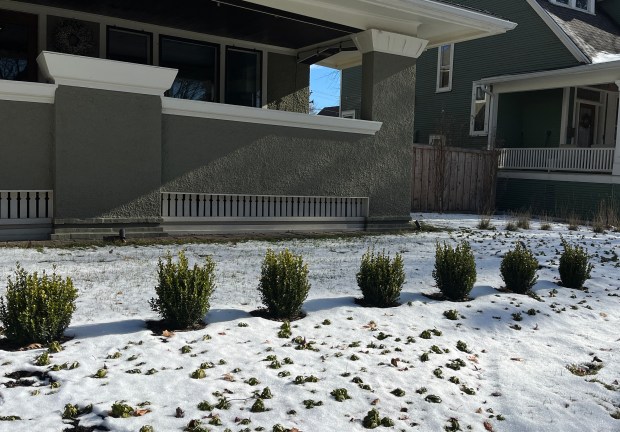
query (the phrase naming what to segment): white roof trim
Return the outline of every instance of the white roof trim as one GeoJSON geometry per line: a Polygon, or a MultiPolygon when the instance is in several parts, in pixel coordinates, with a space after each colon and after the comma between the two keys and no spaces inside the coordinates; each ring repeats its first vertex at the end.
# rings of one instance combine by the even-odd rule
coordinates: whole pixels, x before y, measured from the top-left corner
{"type": "Polygon", "coordinates": [[[577,61],[584,63],[591,63],[590,59],[586,55],[564,31],[559,25],[536,0],[526,0],[527,2],[542,19],[552,31],[571,53],[577,61]]]}
{"type": "Polygon", "coordinates": [[[516,27],[515,23],[480,12],[428,0],[246,0],[248,2],[363,30],[376,29],[429,40],[431,44],[456,42],[463,38],[470,39],[503,33],[516,27]]]}
{"type": "Polygon", "coordinates": [[[382,123],[380,122],[313,115],[291,112],[255,108],[208,102],[184,100],[175,98],[163,97],[162,102],[163,114],[249,123],[278,126],[319,130],[369,135],[374,135],[381,129],[382,123]]]}
{"type": "Polygon", "coordinates": [[[55,92],[58,85],[28,82],[24,82],[5,80],[0,80],[0,100],[49,104],[53,104],[55,99],[55,92]]]}
{"type": "Polygon", "coordinates": [[[556,88],[560,88],[571,86],[613,83],[620,80],[620,60],[610,62],[595,64],[590,64],[562,69],[538,72],[492,77],[482,79],[476,82],[485,85],[493,85],[493,93],[502,93],[537,90],[556,88]]]}

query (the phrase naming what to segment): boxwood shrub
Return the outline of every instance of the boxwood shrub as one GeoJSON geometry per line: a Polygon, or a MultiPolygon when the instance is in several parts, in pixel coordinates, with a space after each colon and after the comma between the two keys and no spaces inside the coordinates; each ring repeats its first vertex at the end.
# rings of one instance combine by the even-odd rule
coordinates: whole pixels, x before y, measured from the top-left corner
{"type": "Polygon", "coordinates": [[[465,300],[473,288],[476,278],[476,267],[474,257],[468,242],[464,241],[454,248],[444,243],[443,245],[436,243],[436,260],[434,269],[432,274],[437,286],[445,298],[454,301],[465,300]]]}
{"type": "Polygon", "coordinates": [[[589,257],[586,251],[581,247],[577,245],[573,246],[562,238],[562,243],[564,250],[559,261],[559,272],[562,285],[569,288],[581,289],[586,280],[590,278],[590,274],[593,267],[589,262],[589,257]]]}
{"type": "Polygon", "coordinates": [[[380,253],[375,254],[374,249],[368,249],[362,258],[361,262],[360,269],[356,276],[358,286],[362,289],[364,305],[378,307],[388,307],[397,305],[403,285],[405,281],[405,276],[402,256],[398,253],[393,260],[383,251],[380,253]]]}
{"type": "Polygon", "coordinates": [[[40,275],[36,272],[29,274],[18,264],[13,278],[9,277],[6,293],[6,298],[0,298],[0,320],[3,324],[8,340],[17,344],[42,343],[48,343],[60,339],[71,321],[72,315],[76,308],[75,304],[78,294],[70,277],[64,279],[53,271],[50,276],[44,272],[40,275]]]}
{"type": "Polygon", "coordinates": [[[500,269],[502,279],[504,280],[507,289],[515,293],[524,294],[530,290],[534,285],[538,278],[536,274],[538,269],[538,262],[530,250],[525,247],[520,241],[516,246],[514,250],[508,252],[502,260],[500,269]]]}

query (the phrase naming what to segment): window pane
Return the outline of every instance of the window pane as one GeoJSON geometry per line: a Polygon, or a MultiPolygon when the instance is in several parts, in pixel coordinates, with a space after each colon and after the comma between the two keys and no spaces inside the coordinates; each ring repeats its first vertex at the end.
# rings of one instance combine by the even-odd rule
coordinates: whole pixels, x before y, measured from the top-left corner
{"type": "Polygon", "coordinates": [[[589,0],[576,0],[576,7],[580,9],[587,10],[588,10],[588,6],[589,0]]]}
{"type": "Polygon", "coordinates": [[[227,48],[226,59],[226,103],[230,104],[254,107],[261,107],[261,53],[256,51],[252,51],[233,48],[227,48]]]}
{"type": "Polygon", "coordinates": [[[24,14],[0,11],[0,79],[25,81],[28,80],[32,81],[36,80],[37,69],[35,59],[36,55],[37,29],[36,25],[37,21],[36,15],[24,14]]]}
{"type": "Polygon", "coordinates": [[[443,71],[441,72],[440,87],[442,88],[449,87],[450,83],[450,74],[449,70],[447,71],[443,71]]]}
{"type": "Polygon", "coordinates": [[[474,123],[474,131],[481,132],[485,130],[486,116],[486,102],[475,102],[474,123]]]}
{"type": "Polygon", "coordinates": [[[450,59],[451,45],[445,45],[441,47],[441,66],[449,66],[450,64],[450,59]]]}
{"type": "Polygon", "coordinates": [[[569,0],[556,0],[557,3],[559,3],[567,5],[569,4],[569,0]]]}
{"type": "Polygon", "coordinates": [[[175,68],[179,70],[174,84],[167,94],[172,97],[213,102],[218,101],[219,86],[218,82],[219,60],[219,47],[201,42],[176,39],[167,37],[161,37],[161,52],[160,65],[166,67],[175,68]]]}
{"type": "Polygon", "coordinates": [[[108,28],[107,55],[108,59],[141,64],[151,64],[151,35],[146,33],[113,28],[108,28]]]}

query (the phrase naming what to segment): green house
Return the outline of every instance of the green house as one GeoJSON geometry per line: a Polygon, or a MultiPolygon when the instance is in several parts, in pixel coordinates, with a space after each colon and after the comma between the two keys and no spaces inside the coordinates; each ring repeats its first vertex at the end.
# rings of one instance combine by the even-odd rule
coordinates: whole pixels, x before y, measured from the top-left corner
{"type": "MultiPolygon", "coordinates": [[[[435,139],[445,139],[448,145],[478,149],[497,149],[499,153],[499,168],[496,205],[499,210],[529,209],[534,212],[563,216],[575,214],[589,219],[601,201],[620,203],[620,144],[618,124],[618,90],[620,83],[620,2],[612,0],[531,0],[506,1],[488,0],[445,0],[518,23],[515,30],[489,38],[429,47],[417,61],[414,142],[428,145],[435,139]]],[[[358,110],[355,94],[359,94],[360,70],[343,71],[342,111],[358,110]]]]}

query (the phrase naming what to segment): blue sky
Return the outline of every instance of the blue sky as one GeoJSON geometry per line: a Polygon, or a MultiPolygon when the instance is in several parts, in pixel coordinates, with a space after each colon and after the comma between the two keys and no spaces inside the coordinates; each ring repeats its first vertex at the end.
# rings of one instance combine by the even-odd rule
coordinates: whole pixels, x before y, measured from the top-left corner
{"type": "Polygon", "coordinates": [[[310,69],[310,88],[311,92],[310,99],[315,101],[315,107],[319,110],[327,106],[336,106],[340,105],[340,78],[341,74],[339,70],[324,67],[316,65],[312,65],[310,69]]]}

